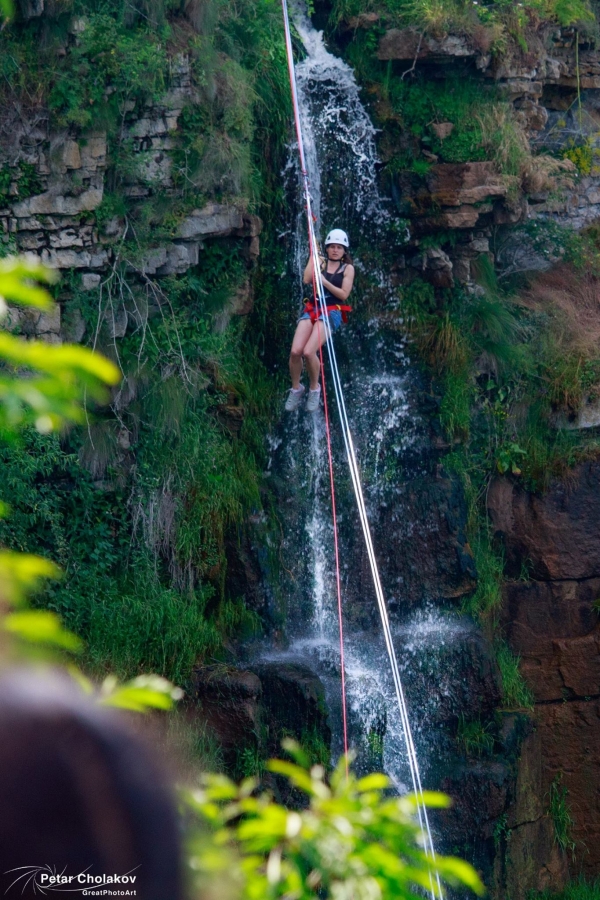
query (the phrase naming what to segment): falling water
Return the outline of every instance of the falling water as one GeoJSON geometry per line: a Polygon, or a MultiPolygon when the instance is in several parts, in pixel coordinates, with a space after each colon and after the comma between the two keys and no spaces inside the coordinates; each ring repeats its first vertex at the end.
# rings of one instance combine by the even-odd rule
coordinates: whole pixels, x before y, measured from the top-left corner
{"type": "MultiPolygon", "coordinates": [[[[271,455],[270,471],[286,485],[286,498],[282,518],[284,571],[291,574],[286,582],[288,650],[262,654],[263,658],[292,660],[310,665],[326,686],[333,736],[332,757],[342,752],[340,704],[340,662],[329,479],[323,415],[300,411],[284,418],[271,455]]],[[[322,34],[314,29],[304,12],[296,7],[292,15],[307,56],[297,65],[297,83],[311,195],[320,232],[342,226],[360,248],[385,244],[390,258],[406,239],[405,225],[395,217],[378,190],[375,130],[363,105],[351,67],[327,51],[322,34]]],[[[400,502],[397,483],[409,471],[418,472],[428,448],[425,424],[415,410],[413,378],[403,335],[382,325],[382,315],[397,308],[396,294],[388,268],[370,264],[365,286],[351,297],[358,306],[376,303],[377,312],[367,319],[362,315],[335,337],[353,433],[356,441],[369,515],[372,522],[383,504],[400,502]]],[[[395,693],[379,628],[365,626],[363,611],[376,603],[371,588],[356,569],[360,561],[353,503],[339,435],[334,443],[342,565],[342,592],[346,613],[346,672],[351,743],[359,752],[358,767],[383,766],[401,791],[409,788],[408,764],[395,693]]],[[[431,667],[462,626],[440,611],[419,610],[395,626],[394,637],[402,674],[417,705],[409,709],[419,755],[432,738],[428,723],[435,700],[421,674],[424,656],[431,667]],[[418,699],[410,684],[419,686],[418,699]]],[[[300,275],[308,255],[303,205],[298,194],[297,149],[291,145],[286,175],[297,202],[290,261],[299,292],[289,300],[290,318],[301,308],[300,275]]],[[[385,585],[389,598],[398,608],[402,606],[402,585],[385,585]]]]}

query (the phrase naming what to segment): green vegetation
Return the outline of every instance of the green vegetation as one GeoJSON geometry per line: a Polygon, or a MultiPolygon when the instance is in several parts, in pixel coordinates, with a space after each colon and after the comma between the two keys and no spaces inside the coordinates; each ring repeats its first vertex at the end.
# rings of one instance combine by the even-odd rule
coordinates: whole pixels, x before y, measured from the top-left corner
{"type": "MultiPolygon", "coordinates": [[[[508,176],[519,176],[532,158],[529,148],[517,121],[513,106],[507,102],[491,87],[482,91],[480,82],[469,78],[455,79],[449,78],[440,82],[429,80],[417,72],[412,79],[385,78],[374,61],[365,60],[359,37],[348,55],[356,65],[366,70],[364,75],[368,81],[379,83],[382,101],[377,110],[378,115],[387,120],[400,142],[401,151],[391,156],[387,166],[389,172],[409,170],[426,176],[427,168],[421,174],[415,164],[426,160],[413,159],[424,151],[435,155],[439,161],[451,163],[494,159],[502,173],[508,176]]],[[[386,145],[386,157],[393,151],[386,145]]]]}
{"type": "MultiPolygon", "coordinates": [[[[146,104],[164,102],[167,109],[174,104],[165,93],[181,78],[182,50],[190,52],[190,77],[194,91],[172,135],[175,180],[181,196],[171,195],[166,205],[181,210],[180,196],[199,206],[203,197],[233,197],[260,204],[264,176],[287,132],[287,83],[279,7],[275,2],[228,4],[216,0],[181,2],[177,0],[160,0],[147,4],[148,10],[110,0],[92,4],[83,0],[57,5],[40,19],[14,23],[0,34],[0,57],[3,61],[0,100],[7,105],[15,102],[48,104],[54,128],[107,130],[111,168],[109,184],[114,192],[129,179],[143,155],[127,135],[133,109],[140,115],[146,104]]],[[[20,198],[30,195],[32,174],[23,163],[17,179],[20,198]]],[[[0,196],[8,187],[3,169],[0,175],[0,196]]]]}
{"type": "Polygon", "coordinates": [[[239,748],[234,766],[234,775],[236,779],[259,778],[265,773],[265,760],[261,755],[259,747],[256,744],[239,748]]]}
{"type": "Polygon", "coordinates": [[[187,713],[180,705],[173,710],[164,722],[164,729],[161,733],[167,753],[174,759],[174,763],[179,766],[180,778],[185,783],[191,783],[196,780],[198,771],[219,773],[225,770],[222,747],[215,733],[205,721],[198,717],[187,713]]]}
{"type": "Polygon", "coordinates": [[[467,535],[478,574],[477,588],[464,602],[463,608],[481,624],[496,647],[503,685],[503,705],[507,708],[530,708],[533,699],[518,671],[518,662],[498,637],[497,627],[502,598],[504,563],[500,547],[494,543],[486,512],[486,494],[491,479],[499,474],[520,480],[528,490],[543,491],[552,477],[562,475],[575,463],[599,456],[600,444],[592,432],[568,427],[584,400],[597,398],[600,381],[600,356],[598,352],[597,302],[599,278],[597,233],[594,227],[581,235],[551,226],[532,230],[532,240],[563,261],[550,270],[526,282],[516,279],[501,286],[485,259],[479,265],[479,286],[475,294],[456,289],[434,292],[432,286],[417,279],[403,289],[403,304],[415,343],[432,376],[432,389],[439,399],[439,422],[452,447],[445,459],[446,469],[460,477],[468,504],[467,535]]]}
{"type": "MultiPolygon", "coordinates": [[[[120,373],[108,359],[77,346],[50,347],[38,341],[28,341],[2,332],[0,340],[0,438],[3,444],[17,445],[20,431],[31,427],[40,435],[55,432],[67,424],[83,421],[85,402],[106,400],[106,387],[118,383],[120,373]]],[[[53,562],[40,556],[2,549],[0,553],[0,628],[4,636],[2,646],[3,661],[33,659],[38,663],[64,664],[66,654],[81,653],[82,645],[78,637],[65,629],[56,613],[47,610],[37,611],[29,607],[30,597],[49,578],[58,578],[62,572],[53,562]]],[[[6,300],[16,305],[51,311],[52,301],[42,284],[54,282],[54,274],[34,260],[10,258],[0,263],[0,319],[7,313],[6,300]]],[[[96,700],[101,704],[141,712],[151,709],[170,709],[174,701],[181,698],[182,692],[164,679],[153,675],[142,675],[123,685],[111,674],[102,684],[96,700]]],[[[68,672],[86,693],[93,694],[94,686],[72,663],[68,672]]],[[[0,520],[11,512],[5,503],[0,502],[0,520]]]]}
{"type": "Polygon", "coordinates": [[[517,6],[498,1],[485,4],[474,3],[470,0],[334,0],[332,20],[338,22],[369,12],[376,12],[388,26],[415,25],[439,37],[450,30],[468,33],[484,51],[490,48],[504,48],[510,39],[526,52],[527,48],[526,37],[528,28],[541,20],[566,25],[578,24],[580,28],[590,27],[594,18],[587,0],[526,0],[517,6]]]}
{"type": "Polygon", "coordinates": [[[17,199],[22,200],[41,192],[43,188],[42,182],[38,174],[34,165],[21,161],[16,166],[12,168],[5,164],[0,170],[0,207],[4,206],[8,203],[10,195],[9,190],[14,183],[17,199]]]}
{"type": "MultiPolygon", "coordinates": [[[[187,807],[197,820],[198,829],[191,839],[190,854],[191,876],[203,895],[218,874],[220,896],[260,898],[296,897],[302,900],[318,897],[382,897],[418,898],[420,889],[429,890],[433,871],[449,884],[466,886],[480,894],[485,890],[474,870],[464,862],[450,857],[437,857],[433,866],[419,845],[420,829],[416,822],[414,798],[387,797],[390,781],[385,775],[371,775],[358,781],[351,775],[347,778],[342,760],[327,785],[323,766],[312,766],[298,746],[288,741],[286,747],[301,765],[275,760],[268,762],[268,770],[287,779],[303,797],[300,811],[291,811],[273,802],[268,795],[255,795],[256,781],[248,779],[238,787],[223,777],[206,777],[201,788],[186,795],[187,807]]],[[[444,795],[426,793],[424,799],[428,806],[447,806],[444,795]]]]}
{"type": "MultiPolygon", "coordinates": [[[[276,217],[282,200],[278,176],[288,128],[288,86],[279,7],[275,0],[228,5],[215,0],[182,4],[169,0],[125,6],[113,0],[97,4],[76,0],[47,9],[42,18],[14,22],[0,33],[1,103],[48,104],[54,129],[68,128],[85,148],[88,129],[108,131],[108,167],[104,200],[93,217],[114,257],[100,291],[84,291],[76,272],[59,286],[64,325],[84,318],[87,341],[116,362],[125,377],[110,410],[84,413],[85,428],[58,436],[26,431],[20,443],[2,448],[2,488],[11,496],[13,516],[0,524],[1,543],[52,559],[62,566],[66,576],[40,593],[35,603],[56,613],[87,643],[85,665],[94,672],[116,671],[125,677],[152,669],[183,684],[195,662],[223,658],[225,643],[259,635],[263,624],[227,583],[227,563],[241,537],[249,514],[260,509],[264,437],[276,388],[255,348],[263,345],[270,300],[280,285],[275,274],[253,271],[243,239],[234,237],[206,245],[199,264],[184,275],[154,280],[143,275],[144,261],[159,243],[172,240],[186,214],[214,199],[276,217]],[[170,134],[173,181],[169,186],[143,176],[144,147],[127,130],[148,104],[165,103],[181,77],[192,82],[183,110],[170,134]],[[245,322],[228,311],[238,291],[251,295],[253,277],[262,284],[253,315],[245,322]],[[132,180],[141,180],[148,192],[141,202],[127,193],[132,180]],[[115,341],[113,324],[125,316],[130,321],[126,338],[115,341]],[[181,51],[191,60],[188,73],[181,51]]],[[[19,200],[44,189],[29,164],[0,169],[0,196],[17,187],[19,200]]]]}
{"type": "Polygon", "coordinates": [[[370,753],[373,758],[380,759],[382,758],[384,749],[384,740],[382,735],[378,731],[371,729],[367,735],[367,741],[370,753]]]}
{"type": "Polygon", "coordinates": [[[493,833],[494,843],[497,851],[503,842],[506,843],[510,840],[512,834],[512,830],[508,825],[508,817],[507,813],[503,813],[497,820],[495,824],[493,833]]]}
{"type": "Polygon", "coordinates": [[[572,831],[574,823],[567,800],[568,796],[568,789],[562,782],[562,775],[560,772],[554,779],[550,787],[549,796],[549,813],[554,826],[554,840],[563,852],[569,851],[574,857],[575,843],[572,838],[572,831]]]}
{"type": "Polygon", "coordinates": [[[322,732],[316,726],[310,729],[306,728],[302,731],[299,742],[311,765],[322,765],[327,771],[331,763],[331,755],[329,743],[324,740],[322,732]]]}
{"type": "Polygon", "coordinates": [[[555,892],[550,890],[542,892],[534,892],[530,894],[528,900],[564,900],[599,900],[600,896],[600,879],[590,880],[580,877],[579,879],[569,882],[563,891],[555,892]]]}
{"type": "Polygon", "coordinates": [[[533,708],[534,699],[531,691],[525,682],[519,670],[519,658],[515,656],[507,645],[501,641],[497,641],[496,648],[496,657],[500,671],[502,686],[502,704],[505,709],[529,709],[533,708]]]}
{"type": "MultiPolygon", "coordinates": [[[[4,491],[11,496],[13,515],[0,525],[0,537],[7,546],[52,557],[64,568],[67,577],[40,596],[38,602],[57,612],[88,644],[87,662],[96,670],[113,669],[122,676],[152,669],[181,683],[186,680],[194,663],[220,654],[224,639],[249,637],[261,630],[257,617],[235,597],[225,597],[226,539],[260,503],[258,488],[262,451],[256,431],[268,410],[268,394],[261,395],[239,344],[215,340],[208,331],[203,349],[199,331],[194,353],[205,351],[220,380],[197,382],[202,370],[187,368],[192,382],[186,389],[172,378],[138,384],[138,404],[121,413],[119,427],[135,437],[138,465],[126,489],[118,480],[118,463],[124,458],[117,428],[109,418],[97,417],[83,433],[62,441],[29,431],[21,444],[2,449],[4,491]],[[242,396],[253,414],[253,426],[231,435],[218,418],[226,406],[242,413],[242,396]]],[[[163,328],[152,329],[159,352],[163,328]]],[[[127,361],[129,348],[125,347],[120,360],[127,361]]]]}
{"type": "Polygon", "coordinates": [[[492,753],[494,746],[494,738],[491,732],[492,727],[491,723],[483,723],[480,718],[469,720],[461,715],[459,718],[456,737],[457,743],[466,756],[483,757],[488,756],[492,753]]]}

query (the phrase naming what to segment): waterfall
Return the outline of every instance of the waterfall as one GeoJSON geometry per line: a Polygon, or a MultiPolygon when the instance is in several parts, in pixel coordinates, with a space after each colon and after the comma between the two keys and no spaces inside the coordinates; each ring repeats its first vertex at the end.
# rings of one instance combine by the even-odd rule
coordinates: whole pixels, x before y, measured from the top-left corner
{"type": "MultiPolygon", "coordinates": [[[[327,51],[322,34],[316,31],[302,10],[294,8],[294,22],[307,54],[295,70],[311,195],[318,231],[341,227],[349,232],[352,246],[358,248],[357,270],[363,277],[350,299],[359,308],[352,323],[335,336],[353,434],[356,440],[370,520],[374,521],[382,505],[399,502],[395,481],[403,471],[417,470],[427,447],[426,428],[412,399],[412,375],[403,334],[382,324],[383,315],[398,308],[388,263],[406,239],[406,232],[378,191],[375,129],[362,103],[351,67],[327,51]],[[369,256],[368,266],[361,262],[362,253],[369,256]],[[364,315],[364,308],[374,309],[373,315],[364,315]]],[[[263,653],[262,659],[286,659],[310,665],[326,686],[333,736],[332,757],[342,753],[340,702],[340,665],[331,515],[323,412],[312,416],[301,410],[282,419],[277,439],[273,439],[269,471],[286,487],[282,510],[284,587],[281,593],[288,597],[287,620],[288,649],[263,653]]],[[[362,562],[362,539],[356,529],[356,515],[339,434],[334,446],[342,563],[342,587],[346,618],[346,673],[351,744],[358,753],[358,771],[383,766],[400,792],[412,789],[401,721],[381,633],[367,611],[376,609],[373,589],[362,562]]],[[[420,610],[396,624],[394,636],[403,678],[410,682],[413,667],[422,667],[419,651],[434,660],[459,626],[437,610],[420,610]]],[[[299,291],[287,300],[290,318],[296,317],[301,307],[300,277],[308,255],[304,210],[298,191],[297,149],[291,145],[286,173],[289,192],[297,199],[289,263],[299,291]]],[[[419,751],[432,741],[426,717],[431,710],[431,697],[422,696],[415,717],[415,738],[419,751]]],[[[385,585],[393,607],[402,607],[402,584],[385,585]]]]}

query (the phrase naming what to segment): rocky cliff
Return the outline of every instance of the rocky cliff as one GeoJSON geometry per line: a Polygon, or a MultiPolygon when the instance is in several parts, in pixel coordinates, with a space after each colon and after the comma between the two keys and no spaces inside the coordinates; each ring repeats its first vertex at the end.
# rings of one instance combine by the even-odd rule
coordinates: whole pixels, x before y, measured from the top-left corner
{"type": "MultiPolygon", "coordinates": [[[[0,149],[0,162],[7,186],[2,198],[0,211],[5,247],[37,255],[49,267],[77,275],[72,285],[86,292],[110,291],[110,275],[123,266],[139,284],[147,284],[149,278],[184,274],[197,265],[206,240],[231,236],[243,238],[248,265],[258,257],[261,219],[246,212],[244,202],[208,203],[181,216],[162,241],[150,237],[145,246],[131,247],[132,223],[123,215],[99,216],[108,185],[107,132],[94,130],[76,134],[53,130],[47,111],[21,108],[3,111],[4,136],[0,149]],[[22,173],[24,165],[32,174],[25,190],[22,173]]],[[[119,194],[138,205],[160,191],[178,197],[172,173],[182,111],[199,101],[191,80],[189,55],[181,53],[171,61],[170,89],[153,102],[140,106],[130,102],[123,112],[118,141],[129,149],[130,166],[119,194]]],[[[128,313],[122,301],[100,304],[99,328],[106,327],[113,337],[123,338],[127,330],[128,313]]],[[[55,343],[62,336],[59,307],[50,321],[44,315],[33,321],[30,314],[21,314],[25,329],[55,343]]],[[[228,306],[228,314],[248,314],[251,308],[251,293],[247,282],[228,306]]],[[[71,310],[78,324],[68,332],[68,340],[83,340],[84,333],[80,310],[71,310]]],[[[134,326],[140,327],[132,308],[128,314],[134,326]]],[[[226,324],[227,314],[223,313],[220,328],[226,324]]]]}
{"type": "MultiPolygon", "coordinates": [[[[354,46],[375,46],[377,58],[388,67],[377,70],[364,65],[364,78],[383,132],[380,143],[385,175],[397,208],[406,219],[411,236],[402,254],[396,257],[396,278],[410,298],[415,285],[430,284],[431,295],[418,286],[419,300],[407,308],[417,321],[416,335],[434,372],[445,372],[446,390],[455,390],[457,377],[471,400],[479,391],[479,411],[458,428],[456,406],[450,424],[455,441],[467,442],[463,465],[471,478],[480,478],[482,453],[492,461],[488,482],[479,481],[496,549],[504,561],[504,579],[484,626],[489,637],[499,627],[520,663],[520,671],[535,700],[532,712],[503,712],[496,723],[494,761],[459,762],[448,770],[441,786],[459,800],[443,826],[456,851],[469,855],[484,872],[492,870],[496,896],[525,897],[529,890],[556,889],[575,873],[598,874],[600,722],[598,700],[600,673],[598,590],[600,540],[598,464],[592,461],[570,468],[561,464],[561,477],[551,477],[552,459],[524,484],[519,467],[531,451],[519,423],[526,421],[528,399],[523,378],[497,377],[503,365],[477,346],[468,376],[463,375],[469,350],[449,350],[441,321],[465,323],[450,297],[461,288],[474,298],[491,287],[481,280],[481,258],[492,260],[498,277],[518,292],[533,273],[551,269],[566,251],[554,237],[563,226],[578,230],[597,221],[600,182],[597,163],[600,54],[593,41],[573,29],[544,26],[530,29],[522,45],[491,53],[492,34],[480,28],[460,33],[428,34],[417,28],[386,28],[386,14],[370,13],[348,20],[339,40],[351,56],[354,46]],[[460,95],[459,78],[475,83],[484,96],[499,98],[526,150],[519,168],[503,167],[501,154],[484,146],[489,134],[478,132],[483,143],[470,146],[453,103],[438,99],[445,93],[460,95]],[[565,801],[563,812],[572,816],[567,853],[557,838],[556,790],[565,801]],[[488,388],[497,381],[516,391],[514,402],[506,402],[488,388]],[[431,303],[430,330],[422,338],[423,296],[431,303]],[[429,99],[428,113],[419,119],[417,83],[429,99]],[[488,450],[479,432],[484,421],[497,444],[488,450]],[[504,440],[517,455],[506,463],[497,448],[504,440]],[[494,628],[495,616],[501,593],[500,624],[494,628]],[[463,145],[449,142],[463,129],[463,145]],[[498,473],[512,467],[513,477],[498,477],[498,473]],[[499,426],[493,416],[505,418],[509,427],[499,426]],[[394,94],[394,77],[405,83],[394,94]],[[462,152],[473,158],[450,161],[462,152]],[[455,113],[444,120],[443,109],[455,113]]],[[[557,425],[593,430],[596,381],[566,402],[567,416],[558,393],[547,407],[554,422],[545,439],[553,443],[557,425]]],[[[552,273],[540,289],[539,313],[551,313],[552,273]]],[[[579,314],[574,303],[559,326],[566,332],[579,314]]],[[[479,698],[494,694],[489,685],[478,685],[479,698]]],[[[591,430],[589,455],[593,461],[598,449],[591,430]]],[[[597,320],[600,308],[596,294],[590,304],[597,320]]],[[[476,110],[476,100],[464,99],[465,109],[476,110]]],[[[485,717],[484,704],[469,715],[485,717]]]]}
{"type": "Polygon", "coordinates": [[[573,834],[577,862],[584,872],[595,874],[599,866],[600,706],[600,627],[598,601],[600,586],[600,533],[598,524],[600,469],[596,462],[577,466],[565,481],[554,481],[543,496],[530,495],[509,480],[499,479],[489,488],[488,503],[495,534],[506,549],[508,573],[516,577],[524,566],[525,578],[506,583],[502,623],[512,647],[521,657],[521,670],[535,697],[534,719],[537,751],[531,759],[538,771],[540,797],[548,797],[556,776],[564,778],[574,821],[573,834]]]}
{"type": "MultiPolygon", "coordinates": [[[[239,155],[227,156],[246,108],[224,43],[200,76],[195,66],[200,44],[187,18],[169,46],[166,82],[150,96],[120,96],[118,123],[59,124],[46,103],[21,96],[0,103],[0,213],[5,251],[29,251],[65,275],[54,314],[11,313],[11,327],[55,343],[65,339],[98,344],[130,367],[110,412],[90,426],[91,446],[75,448],[90,473],[91,489],[85,494],[71,456],[31,475],[37,486],[59,485],[61,504],[40,526],[42,546],[76,574],[89,565],[94,603],[80,612],[81,596],[67,594],[58,607],[97,642],[118,615],[126,633],[136,598],[144,600],[130,641],[119,658],[124,666],[156,665],[171,674],[182,658],[194,709],[219,734],[230,770],[249,775],[289,732],[312,742],[318,760],[330,736],[321,683],[303,666],[265,666],[240,671],[239,633],[256,628],[257,610],[275,642],[282,642],[283,614],[260,582],[266,570],[277,567],[278,545],[263,522],[259,464],[239,455],[239,445],[255,447],[264,437],[264,412],[255,396],[261,385],[231,363],[288,332],[278,327],[281,260],[271,239],[269,260],[257,271],[262,220],[232,172],[239,155]],[[242,347],[225,341],[252,312],[255,297],[261,299],[260,338],[242,347]],[[187,164],[195,152],[208,172],[211,131],[218,132],[225,175],[216,167],[212,185],[187,164]],[[90,512],[107,526],[83,560],[64,549],[88,541],[90,512]],[[105,607],[109,574],[122,567],[127,574],[105,607]],[[163,614],[167,607],[183,625],[172,641],[163,614]],[[201,408],[188,431],[183,411],[187,402],[201,408]],[[179,647],[193,630],[201,633],[184,658],[179,647]],[[263,544],[257,552],[249,536],[251,519],[263,544]],[[145,546],[149,559],[128,554],[130,546],[145,546]],[[255,615],[248,620],[237,601],[242,596],[255,615]],[[154,321],[163,328],[146,340],[146,326],[154,321]],[[212,505],[215,495],[227,496],[223,508],[212,505]]],[[[429,35],[413,28],[388,28],[373,14],[339,25],[335,38],[344,50],[352,35],[373,34],[370,55],[386,67],[391,84],[412,86],[413,75],[440,89],[461,79],[495,102],[520,148],[519,167],[476,143],[449,152],[460,126],[427,107],[423,122],[400,114],[379,84],[370,93],[381,131],[382,183],[409,231],[392,249],[391,270],[406,312],[394,313],[392,327],[404,329],[416,315],[406,298],[429,304],[427,312],[460,333],[429,331],[410,349],[417,366],[426,358],[431,367],[419,374],[417,404],[423,414],[426,449],[408,477],[389,466],[394,489],[376,509],[386,582],[403,586],[391,600],[395,619],[429,599],[455,608],[483,582],[483,565],[468,531],[473,513],[458,447],[472,428],[447,401],[460,374],[468,407],[480,383],[489,420],[514,422],[522,415],[523,392],[508,410],[492,339],[466,351],[459,338],[486,330],[480,320],[456,315],[450,301],[459,295],[467,311],[482,293],[479,264],[493,261],[500,277],[548,269],[562,254],[550,226],[567,224],[579,229],[600,215],[600,177],[597,166],[600,52],[574,29],[545,26],[529,31],[526,45],[494,53],[488,33],[429,35]],[[452,378],[437,363],[454,351],[452,378]]],[[[494,452],[476,445],[472,455],[496,473],[486,497],[496,545],[504,549],[506,568],[500,624],[535,698],[534,711],[503,710],[494,718],[503,690],[489,632],[466,628],[458,648],[444,655],[446,671],[467,673],[459,684],[444,676],[436,686],[437,720],[448,768],[438,780],[457,802],[443,823],[451,850],[470,855],[494,883],[497,897],[524,898],[528,891],[561,885],[570,872],[597,873],[600,866],[600,637],[597,602],[600,591],[599,470],[596,462],[581,463],[545,489],[527,490],[519,473],[521,446],[493,428],[494,452]],[[557,776],[568,791],[575,859],[558,848],[549,797],[557,776]],[[480,756],[455,742],[461,718],[490,727],[492,750],[480,756]]],[[[71,15],[56,47],[57,60],[79,52],[89,23],[71,15]]],[[[358,576],[352,586],[351,623],[373,627],[361,601],[368,579],[357,548],[358,576]]],[[[268,500],[294,523],[296,502],[275,484],[268,500]]],[[[259,149],[275,174],[282,158],[268,154],[264,131],[259,149]]],[[[43,21],[42,4],[30,4],[22,15],[43,21]]],[[[114,86],[109,78],[101,96],[110,101],[114,86]]],[[[595,368],[585,382],[587,392],[597,384],[595,368]]],[[[18,496],[16,506],[30,509],[33,500],[18,496]]],[[[277,121],[283,141],[287,111],[277,121]]],[[[573,419],[575,408],[552,410],[573,419]]]]}

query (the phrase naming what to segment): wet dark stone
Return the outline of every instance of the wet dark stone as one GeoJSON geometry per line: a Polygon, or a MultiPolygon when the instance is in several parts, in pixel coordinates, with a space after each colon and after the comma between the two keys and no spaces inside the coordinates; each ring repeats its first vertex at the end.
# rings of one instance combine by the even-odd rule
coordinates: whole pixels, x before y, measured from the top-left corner
{"type": "Polygon", "coordinates": [[[436,813],[431,817],[441,838],[440,851],[457,855],[471,862],[489,885],[492,876],[498,833],[496,825],[506,808],[514,776],[510,766],[497,760],[469,762],[460,760],[452,767],[446,763],[446,772],[439,785],[439,789],[449,795],[453,801],[450,808],[436,813]]]}
{"type": "Polygon", "coordinates": [[[219,740],[227,768],[236,774],[239,753],[249,748],[263,759],[273,756],[282,756],[281,739],[287,735],[310,747],[328,748],[331,740],[323,685],[318,676],[307,667],[297,664],[272,662],[258,665],[252,670],[240,670],[221,665],[198,667],[193,671],[189,693],[191,716],[196,710],[203,721],[213,730],[219,740]]]}
{"type": "Polygon", "coordinates": [[[444,644],[433,652],[425,640],[417,647],[403,646],[402,635],[396,640],[399,659],[404,660],[404,668],[409,675],[407,690],[411,707],[415,710],[414,719],[424,727],[447,725],[454,726],[459,716],[463,716],[467,719],[486,718],[496,709],[501,698],[501,682],[499,670],[489,644],[476,630],[456,634],[444,644]]]}
{"type": "Polygon", "coordinates": [[[542,495],[529,493],[520,485],[507,478],[498,478],[493,481],[488,492],[488,509],[495,533],[505,546],[507,563],[507,575],[520,578],[523,566],[527,565],[529,576],[539,580],[585,579],[600,576],[600,506],[598,499],[600,488],[600,463],[588,462],[575,467],[567,480],[554,479],[546,493],[542,495]]]}
{"type": "Polygon", "coordinates": [[[257,748],[261,717],[260,700],[262,693],[262,686],[258,677],[252,672],[239,670],[221,665],[211,665],[193,669],[188,696],[193,710],[197,708],[202,720],[216,735],[222,748],[225,762],[231,769],[235,769],[238,750],[247,747],[257,748]]]}
{"type": "MultiPolygon", "coordinates": [[[[377,508],[377,517],[372,519],[372,531],[383,584],[387,586],[388,603],[392,618],[402,620],[411,609],[427,603],[454,600],[471,591],[475,584],[475,566],[466,538],[466,510],[461,489],[453,479],[443,477],[438,473],[428,473],[397,485],[393,499],[377,508]]],[[[352,538],[353,551],[352,556],[356,577],[348,584],[346,610],[350,624],[359,627],[377,626],[378,618],[367,554],[361,534],[357,529],[352,538]]]]}
{"type": "Polygon", "coordinates": [[[283,736],[290,736],[301,742],[314,743],[316,737],[328,747],[331,740],[331,733],[328,723],[324,687],[319,677],[309,668],[300,664],[273,662],[253,666],[253,671],[260,680],[262,687],[261,705],[263,714],[263,724],[266,728],[266,747],[269,755],[281,755],[281,740],[283,736]]]}

